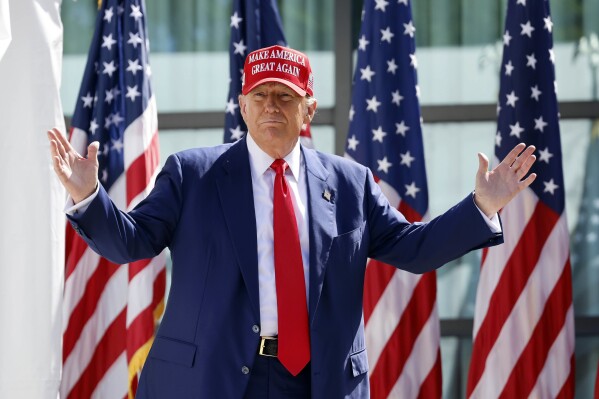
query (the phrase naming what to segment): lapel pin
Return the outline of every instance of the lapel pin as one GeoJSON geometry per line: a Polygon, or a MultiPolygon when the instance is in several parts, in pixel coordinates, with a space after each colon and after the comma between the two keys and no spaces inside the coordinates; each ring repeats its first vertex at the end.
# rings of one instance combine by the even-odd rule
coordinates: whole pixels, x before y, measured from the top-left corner
{"type": "Polygon", "coordinates": [[[327,200],[329,202],[331,201],[332,193],[327,190],[326,189],[323,193],[323,198],[327,200]]]}

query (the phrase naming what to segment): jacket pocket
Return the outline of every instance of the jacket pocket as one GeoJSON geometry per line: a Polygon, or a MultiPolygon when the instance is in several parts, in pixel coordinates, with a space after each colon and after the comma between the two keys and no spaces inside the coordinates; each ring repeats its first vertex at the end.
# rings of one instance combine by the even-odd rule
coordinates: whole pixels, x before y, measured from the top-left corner
{"type": "Polygon", "coordinates": [[[354,378],[369,371],[368,361],[367,357],[367,353],[365,349],[361,351],[350,355],[350,359],[352,367],[352,371],[354,378]]]}
{"type": "Polygon", "coordinates": [[[188,367],[192,367],[194,363],[196,350],[197,349],[196,345],[182,341],[176,340],[170,338],[157,336],[159,337],[156,337],[149,355],[149,357],[156,359],[181,365],[188,367]]]}

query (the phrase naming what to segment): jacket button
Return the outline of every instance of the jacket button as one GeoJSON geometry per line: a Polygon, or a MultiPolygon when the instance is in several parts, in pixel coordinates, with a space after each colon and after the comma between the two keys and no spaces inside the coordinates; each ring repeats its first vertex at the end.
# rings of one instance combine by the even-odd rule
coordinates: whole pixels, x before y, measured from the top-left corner
{"type": "Polygon", "coordinates": [[[252,327],[252,331],[255,333],[259,333],[260,331],[260,329],[258,325],[253,325],[252,327]]]}
{"type": "Polygon", "coordinates": [[[247,373],[248,375],[250,371],[248,367],[247,366],[243,366],[241,369],[242,373],[247,375],[247,373]]]}

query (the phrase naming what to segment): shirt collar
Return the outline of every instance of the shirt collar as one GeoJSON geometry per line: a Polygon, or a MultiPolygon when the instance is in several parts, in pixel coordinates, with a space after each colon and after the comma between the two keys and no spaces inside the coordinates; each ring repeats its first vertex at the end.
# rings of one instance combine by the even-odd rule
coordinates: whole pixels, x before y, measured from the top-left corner
{"type": "MultiPolygon", "coordinates": [[[[268,170],[275,159],[273,158],[262,150],[253,139],[249,132],[246,136],[247,145],[249,154],[250,163],[252,171],[255,176],[261,176],[268,170]]],[[[299,181],[299,177],[301,158],[300,140],[298,139],[296,144],[292,150],[284,159],[288,165],[288,167],[296,181],[299,181]]]]}

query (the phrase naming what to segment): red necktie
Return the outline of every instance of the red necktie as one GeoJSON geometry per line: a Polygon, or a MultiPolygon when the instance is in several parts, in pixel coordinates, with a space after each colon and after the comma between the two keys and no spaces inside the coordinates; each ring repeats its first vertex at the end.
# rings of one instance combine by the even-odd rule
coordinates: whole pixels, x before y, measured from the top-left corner
{"type": "Polygon", "coordinates": [[[278,358],[291,374],[297,376],[310,360],[310,344],[306,292],[302,259],[298,230],[291,197],[292,193],[289,188],[284,173],[288,165],[283,159],[276,159],[271,166],[275,171],[273,209],[274,245],[274,257],[278,318],[278,358]]]}

